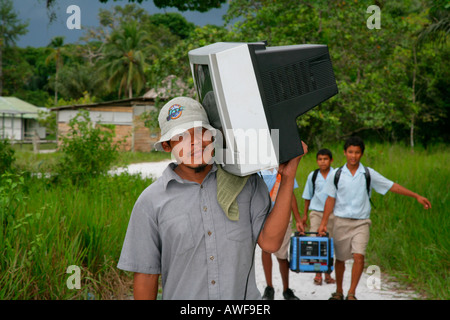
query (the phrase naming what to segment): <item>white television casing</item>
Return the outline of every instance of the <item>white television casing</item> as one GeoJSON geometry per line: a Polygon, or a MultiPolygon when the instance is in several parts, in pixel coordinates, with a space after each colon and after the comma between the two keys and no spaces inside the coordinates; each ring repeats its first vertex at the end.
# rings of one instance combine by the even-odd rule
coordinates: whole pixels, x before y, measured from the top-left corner
{"type": "Polygon", "coordinates": [[[220,42],[189,51],[190,65],[199,101],[205,108],[211,125],[223,133],[217,137],[215,143],[215,159],[227,171],[240,177],[267,169],[276,168],[283,163],[304,153],[296,120],[301,115],[338,93],[337,87],[327,46],[310,44],[272,47],[266,47],[266,42],[246,43],[220,42]]]}
{"type": "MultiPolygon", "coordinates": [[[[196,64],[209,66],[215,101],[217,105],[218,119],[215,110],[210,110],[204,105],[210,119],[211,125],[216,128],[220,127],[226,147],[222,149],[220,139],[216,140],[216,161],[223,164],[223,169],[235,175],[244,176],[266,169],[279,167],[276,151],[278,147],[273,143],[264,110],[248,47],[246,43],[217,43],[212,45],[193,50],[189,52],[192,74],[196,73],[194,68],[196,64]],[[239,83],[236,83],[236,75],[239,75],[239,83]],[[251,151],[261,152],[256,155],[251,151]],[[256,135],[257,140],[253,139],[256,135]]],[[[199,90],[197,82],[195,89],[199,90]]]]}

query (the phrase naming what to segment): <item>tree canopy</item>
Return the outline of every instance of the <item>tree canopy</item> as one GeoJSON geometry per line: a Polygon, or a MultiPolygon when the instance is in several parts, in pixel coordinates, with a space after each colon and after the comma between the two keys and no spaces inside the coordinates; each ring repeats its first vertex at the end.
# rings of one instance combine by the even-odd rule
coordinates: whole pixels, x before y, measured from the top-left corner
{"type": "MultiPolygon", "coordinates": [[[[238,41],[247,42],[267,40],[270,46],[310,43],[319,43],[328,45],[339,90],[339,94],[297,119],[300,133],[309,144],[318,146],[356,133],[375,140],[402,141],[413,146],[417,143],[425,145],[438,141],[448,142],[450,137],[447,128],[450,106],[449,81],[450,77],[449,16],[450,5],[444,0],[377,1],[381,11],[381,28],[369,29],[366,23],[370,15],[367,10],[373,1],[254,0],[234,0],[229,3],[224,25],[209,25],[201,27],[189,22],[180,13],[151,14],[135,3],[118,5],[111,9],[100,9],[98,16],[100,27],[87,29],[79,44],[62,44],[59,48],[65,53],[59,66],[51,57],[56,49],[50,47],[21,49],[12,45],[4,49],[4,90],[37,105],[55,105],[52,98],[58,90],[58,100],[67,102],[82,99],[102,101],[139,96],[152,89],[156,91],[169,83],[186,88],[194,88],[187,54],[189,50],[220,41],[238,41]]],[[[200,4],[219,5],[225,1],[195,1],[200,4]]],[[[191,5],[193,1],[165,1],[166,4],[182,3],[191,5]]]]}
{"type": "MultiPolygon", "coordinates": [[[[219,8],[222,4],[226,2],[226,0],[153,0],[154,4],[159,8],[163,8],[172,7],[176,8],[181,11],[194,11],[205,12],[213,8],[219,8]]],[[[46,0],[47,8],[51,7],[59,0],[46,0]]],[[[130,3],[141,3],[149,0],[126,0],[130,3]]],[[[102,3],[107,3],[109,0],[97,0],[102,3]]],[[[112,1],[118,1],[116,0],[111,0],[112,1]]]]}

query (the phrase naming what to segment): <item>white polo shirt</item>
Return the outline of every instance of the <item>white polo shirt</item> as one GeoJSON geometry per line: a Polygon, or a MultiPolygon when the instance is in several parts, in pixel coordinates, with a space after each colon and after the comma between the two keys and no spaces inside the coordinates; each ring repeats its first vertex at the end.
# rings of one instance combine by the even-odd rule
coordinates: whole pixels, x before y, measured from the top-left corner
{"type": "MultiPolygon", "coordinates": [[[[346,165],[342,168],[337,191],[334,183],[334,179],[337,169],[334,170],[331,174],[330,179],[327,179],[325,190],[328,196],[335,198],[336,200],[333,212],[335,216],[343,218],[360,219],[369,219],[371,210],[370,199],[367,192],[364,166],[360,162],[360,164],[354,176],[351,174],[346,165]]],[[[371,180],[370,191],[370,195],[372,189],[383,195],[387,193],[395,182],[387,179],[371,168],[368,168],[370,173],[371,180]]]]}
{"type": "Polygon", "coordinates": [[[315,185],[315,189],[313,194],[313,187],[312,178],[314,171],[311,172],[308,176],[302,196],[303,199],[311,201],[309,206],[309,210],[318,211],[323,212],[325,203],[328,195],[325,191],[325,187],[328,180],[329,181],[333,171],[335,170],[331,166],[326,179],[323,176],[319,171],[316,178],[315,185]]]}

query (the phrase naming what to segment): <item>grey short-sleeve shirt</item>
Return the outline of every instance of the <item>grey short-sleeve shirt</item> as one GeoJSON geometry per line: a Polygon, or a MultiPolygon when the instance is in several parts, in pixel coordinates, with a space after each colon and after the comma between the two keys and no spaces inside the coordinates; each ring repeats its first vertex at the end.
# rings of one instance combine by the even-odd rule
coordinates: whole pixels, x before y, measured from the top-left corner
{"type": "Polygon", "coordinates": [[[133,208],[118,265],[120,269],[135,272],[162,275],[163,299],[243,299],[248,273],[247,299],[261,299],[261,295],[257,288],[252,264],[254,247],[261,227],[270,205],[270,201],[266,185],[258,175],[252,175],[237,198],[240,215],[239,221],[232,221],[227,218],[217,201],[216,168],[215,164],[201,184],[181,179],[174,171],[175,164],[171,163],[159,179],[143,191],[133,208]]]}

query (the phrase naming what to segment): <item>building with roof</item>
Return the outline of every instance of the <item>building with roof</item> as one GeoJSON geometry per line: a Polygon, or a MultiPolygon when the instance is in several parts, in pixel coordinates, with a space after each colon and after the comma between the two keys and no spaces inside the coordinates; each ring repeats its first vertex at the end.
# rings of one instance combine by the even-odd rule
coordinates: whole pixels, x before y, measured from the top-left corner
{"type": "MultiPolygon", "coordinates": [[[[118,143],[121,150],[128,151],[135,151],[148,152],[153,150],[154,143],[158,141],[160,137],[160,129],[152,131],[145,125],[144,120],[140,117],[144,112],[148,112],[155,109],[155,98],[151,97],[139,97],[128,99],[111,101],[96,103],[76,105],[70,105],[51,108],[51,111],[57,112],[57,117],[58,137],[65,135],[70,129],[69,123],[81,110],[85,110],[89,112],[90,121],[96,124],[105,124],[114,129],[114,135],[113,143],[118,143]]],[[[59,138],[58,144],[62,143],[59,138]]]]}
{"type": "Polygon", "coordinates": [[[38,113],[40,110],[47,111],[47,109],[38,107],[15,97],[0,97],[0,139],[8,139],[14,141],[18,141],[31,140],[33,136],[37,133],[40,139],[45,139],[46,135],[46,128],[40,125],[38,121],[38,113]]]}

